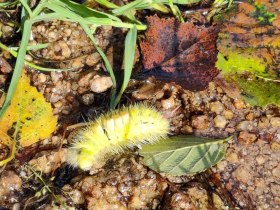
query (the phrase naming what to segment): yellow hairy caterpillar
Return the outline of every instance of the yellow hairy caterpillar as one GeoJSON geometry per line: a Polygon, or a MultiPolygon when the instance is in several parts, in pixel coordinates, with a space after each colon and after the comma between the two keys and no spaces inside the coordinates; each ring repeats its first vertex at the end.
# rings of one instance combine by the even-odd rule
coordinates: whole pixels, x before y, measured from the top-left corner
{"type": "Polygon", "coordinates": [[[85,128],[81,129],[74,138],[74,142],[69,151],[67,157],[67,162],[74,166],[77,166],[84,170],[89,170],[93,165],[101,160],[107,159],[104,156],[115,154],[121,152],[126,148],[130,148],[136,145],[141,145],[147,143],[152,143],[166,137],[169,131],[169,122],[155,109],[144,104],[138,104],[113,111],[103,115],[90,124],[85,128]]]}

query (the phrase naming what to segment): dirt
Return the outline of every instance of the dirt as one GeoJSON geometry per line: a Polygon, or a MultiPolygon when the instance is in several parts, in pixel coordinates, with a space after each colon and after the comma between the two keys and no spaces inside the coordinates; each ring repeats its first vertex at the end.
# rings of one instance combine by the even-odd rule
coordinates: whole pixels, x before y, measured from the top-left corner
{"type": "MultiPolygon", "coordinates": [[[[245,103],[240,96],[239,90],[231,89],[231,85],[222,80],[217,79],[209,83],[206,89],[195,92],[185,90],[179,85],[173,82],[169,83],[161,82],[152,77],[139,81],[132,79],[121,103],[127,105],[131,103],[144,102],[150,103],[170,119],[172,134],[191,134],[199,136],[221,138],[233,135],[233,140],[228,143],[225,158],[210,170],[194,176],[171,177],[154,172],[141,163],[141,157],[137,156],[137,151],[132,151],[112,157],[101,169],[84,172],[66,165],[65,160],[65,153],[70,142],[71,137],[75,132],[66,131],[67,126],[93,119],[108,110],[109,92],[112,82],[108,76],[102,72],[103,68],[99,56],[77,24],[63,21],[54,21],[46,23],[41,23],[33,27],[33,44],[49,41],[53,43],[46,49],[30,55],[33,62],[45,65],[49,63],[53,66],[62,68],[71,67],[73,71],[44,73],[29,69],[28,73],[32,80],[32,84],[45,96],[46,100],[52,104],[54,115],[59,117],[60,123],[57,130],[51,137],[18,152],[17,159],[1,169],[0,174],[0,209],[138,209],[260,209],[280,209],[280,112],[278,107],[271,105],[264,109],[257,106],[253,107],[245,103]]],[[[6,87],[9,80],[10,69],[13,64],[8,56],[2,55],[0,62],[0,88],[6,87]]],[[[96,36],[102,49],[109,49],[113,32],[111,28],[100,28],[96,36]]],[[[5,156],[6,150],[0,147],[0,157],[5,156]]],[[[123,36],[124,31],[119,31],[119,36],[123,36]]]]}

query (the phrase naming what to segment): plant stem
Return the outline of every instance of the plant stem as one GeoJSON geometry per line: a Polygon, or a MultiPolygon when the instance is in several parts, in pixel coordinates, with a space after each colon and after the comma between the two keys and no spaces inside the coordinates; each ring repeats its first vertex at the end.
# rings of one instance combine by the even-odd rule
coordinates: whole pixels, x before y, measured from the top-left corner
{"type": "MultiPolygon", "coordinates": [[[[17,59],[15,66],[14,71],[9,88],[7,94],[6,99],[1,110],[0,111],[0,118],[2,117],[7,108],[10,104],[11,100],[13,96],[17,86],[17,82],[19,81],[22,71],[24,64],[24,57],[23,58],[17,59]]],[[[26,55],[27,47],[31,31],[31,28],[32,24],[30,20],[26,20],[24,24],[23,38],[19,48],[18,56],[25,56],[26,55]]]]}

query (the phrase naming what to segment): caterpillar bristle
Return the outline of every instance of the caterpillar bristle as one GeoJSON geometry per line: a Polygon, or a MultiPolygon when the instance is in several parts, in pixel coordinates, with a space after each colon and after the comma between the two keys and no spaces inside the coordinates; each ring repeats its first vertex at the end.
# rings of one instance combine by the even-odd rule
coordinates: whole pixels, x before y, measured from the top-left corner
{"type": "Polygon", "coordinates": [[[154,108],[146,104],[136,104],[106,113],[102,115],[91,123],[86,127],[80,130],[74,138],[74,141],[67,156],[67,162],[74,166],[78,166],[85,170],[89,169],[95,164],[99,165],[100,160],[101,161],[107,160],[110,155],[122,153],[126,149],[132,148],[136,146],[140,146],[147,143],[153,143],[166,137],[169,131],[169,122],[154,108]]]}

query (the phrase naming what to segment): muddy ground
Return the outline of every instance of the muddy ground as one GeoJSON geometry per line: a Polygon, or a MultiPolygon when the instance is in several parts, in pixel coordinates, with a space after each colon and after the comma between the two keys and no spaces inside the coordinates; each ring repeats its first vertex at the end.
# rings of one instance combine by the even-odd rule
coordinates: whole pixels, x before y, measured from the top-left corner
{"type": "MultiPolygon", "coordinates": [[[[30,60],[38,64],[62,68],[71,67],[71,71],[46,73],[27,69],[32,83],[53,106],[53,114],[59,117],[59,125],[56,131],[51,137],[18,152],[16,159],[0,170],[0,209],[166,209],[259,209],[280,209],[280,114],[279,107],[272,105],[262,108],[248,105],[241,97],[235,95],[225,80],[219,75],[213,79],[204,90],[195,91],[186,90],[174,82],[164,83],[151,76],[140,80],[132,79],[122,99],[120,106],[141,102],[147,102],[163,112],[169,114],[172,134],[191,134],[206,137],[224,138],[233,135],[234,139],[227,143],[227,150],[225,158],[215,166],[205,172],[193,176],[171,177],[156,173],[143,165],[136,150],[113,157],[100,169],[87,172],[71,167],[65,163],[65,154],[71,141],[71,132],[66,130],[67,126],[93,119],[108,110],[109,94],[112,83],[102,64],[100,57],[78,24],[64,21],[54,21],[36,24],[32,29],[34,38],[32,44],[47,42],[53,43],[47,48],[33,54],[28,55],[30,60]]],[[[123,48],[122,44],[125,37],[126,30],[117,30],[110,27],[101,27],[95,35],[99,45],[106,52],[112,63],[117,61],[120,69],[122,60],[118,51],[123,48]]],[[[10,77],[14,60],[6,53],[2,51],[0,79],[0,88],[6,90],[10,77]]],[[[16,35],[14,29],[8,25],[1,30],[6,35],[1,37],[6,44],[11,44],[16,35]]],[[[142,56],[139,47],[136,69],[143,68],[141,62],[142,56]]],[[[0,154],[5,156],[5,147],[0,154]]],[[[198,20],[205,22],[205,17],[198,20]]]]}

